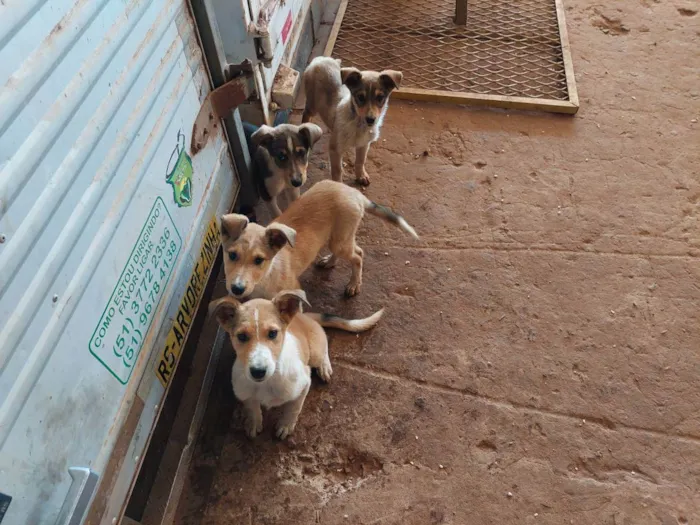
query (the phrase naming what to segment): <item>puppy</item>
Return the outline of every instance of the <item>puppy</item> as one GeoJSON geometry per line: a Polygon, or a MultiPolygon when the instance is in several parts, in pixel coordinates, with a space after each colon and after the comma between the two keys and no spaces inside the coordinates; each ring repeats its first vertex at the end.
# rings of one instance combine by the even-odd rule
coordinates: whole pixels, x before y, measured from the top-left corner
{"type": "Polygon", "coordinates": [[[278,216],[281,212],[276,198],[286,189],[291,200],[298,198],[301,186],[306,182],[309,157],[312,147],[322,137],[322,130],[318,125],[308,123],[300,126],[284,124],[273,127],[264,125],[259,128],[245,122],[243,126],[252,162],[252,175],[259,194],[269,205],[273,218],[278,216]]]}
{"type": "Polygon", "coordinates": [[[366,211],[391,223],[417,239],[416,231],[401,217],[388,208],[372,202],[358,190],[335,181],[323,180],[314,185],[289,207],[277,220],[266,227],[250,222],[246,216],[238,214],[226,214],[221,219],[221,237],[223,248],[225,274],[227,290],[238,299],[261,297],[269,299],[282,290],[301,288],[298,278],[310,265],[324,246],[328,245],[332,254],[318,261],[318,266],[333,267],[338,256],[352,263],[352,276],[346,288],[346,296],[354,296],[359,292],[362,282],[363,251],[356,243],[356,232],[366,211]]]}
{"type": "Polygon", "coordinates": [[[212,303],[210,309],[223,329],[229,334],[236,356],[232,371],[232,384],[235,395],[243,403],[246,414],[246,432],[252,438],[262,431],[263,421],[261,407],[270,408],[284,405],[284,411],[278,423],[276,434],[281,439],[285,439],[294,429],[311,383],[311,368],[317,369],[319,376],[326,382],[330,380],[332,372],[328,351],[328,341],[322,326],[334,327],[353,332],[365,331],[374,326],[382,317],[383,308],[368,318],[357,320],[346,320],[331,316],[300,313],[302,302],[306,302],[306,294],[301,290],[279,292],[272,300],[255,299],[242,304],[231,297],[225,297],[212,303]]]}
{"type": "Polygon", "coordinates": [[[358,184],[367,185],[371,182],[365,167],[365,163],[370,144],[378,139],[380,128],[387,110],[389,97],[393,90],[398,89],[403,77],[401,72],[390,70],[380,72],[370,71],[361,71],[355,68],[341,68],[339,60],[328,57],[316,57],[305,70],[303,77],[306,101],[302,122],[309,122],[313,116],[318,114],[331,131],[330,148],[331,175],[333,180],[342,182],[342,155],[348,148],[355,148],[355,177],[358,184]]]}

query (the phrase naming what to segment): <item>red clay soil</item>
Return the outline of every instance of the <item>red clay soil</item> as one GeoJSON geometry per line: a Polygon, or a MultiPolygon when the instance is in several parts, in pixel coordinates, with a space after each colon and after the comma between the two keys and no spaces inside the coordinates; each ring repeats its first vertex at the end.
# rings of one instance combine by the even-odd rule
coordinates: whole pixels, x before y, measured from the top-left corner
{"type": "MultiPolygon", "coordinates": [[[[369,152],[370,197],[399,210],[423,237],[417,242],[368,215],[358,238],[365,251],[364,288],[355,299],[341,297],[351,270],[344,262],[332,271],[310,271],[304,283],[315,310],[362,317],[385,305],[388,313],[375,330],[359,336],[334,332],[329,335],[335,374],[330,385],[314,384],[292,440],[280,443],[273,436],[274,412],[266,416],[266,430],[254,443],[245,438],[227,375],[219,377],[177,522],[181,524],[274,525],[338,524],[453,525],[520,524],[635,525],[700,523],[700,123],[700,18],[697,1],[627,0],[596,4],[585,0],[568,0],[566,9],[581,107],[575,118],[393,101],[380,140],[369,152]]],[[[327,175],[327,137],[313,159],[313,181],[327,175]]]]}

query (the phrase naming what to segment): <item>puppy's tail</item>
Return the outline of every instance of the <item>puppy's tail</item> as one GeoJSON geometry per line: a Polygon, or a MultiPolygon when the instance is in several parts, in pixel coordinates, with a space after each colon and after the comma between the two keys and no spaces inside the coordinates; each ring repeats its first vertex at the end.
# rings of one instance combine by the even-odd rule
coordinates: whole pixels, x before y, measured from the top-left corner
{"type": "Polygon", "coordinates": [[[409,225],[405,219],[387,207],[376,203],[363,196],[365,199],[364,207],[370,213],[383,219],[393,224],[410,235],[415,239],[420,239],[414,228],[409,225]]]}
{"type": "Polygon", "coordinates": [[[353,333],[357,333],[365,331],[376,325],[383,315],[384,309],[382,308],[371,316],[361,319],[348,320],[332,314],[304,313],[325,328],[334,328],[353,333]]]}

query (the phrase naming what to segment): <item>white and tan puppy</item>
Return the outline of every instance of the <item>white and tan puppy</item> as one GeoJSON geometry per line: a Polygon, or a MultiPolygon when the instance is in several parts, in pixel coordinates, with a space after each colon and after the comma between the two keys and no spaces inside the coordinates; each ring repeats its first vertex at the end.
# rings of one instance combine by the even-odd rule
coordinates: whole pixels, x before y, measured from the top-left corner
{"type": "Polygon", "coordinates": [[[358,184],[367,185],[371,182],[365,167],[365,163],[370,144],[379,138],[380,129],[388,107],[388,101],[392,91],[399,88],[403,77],[402,72],[391,70],[377,71],[361,71],[355,68],[341,68],[340,60],[327,57],[317,57],[309,64],[304,73],[303,78],[306,101],[302,122],[307,124],[314,115],[319,115],[331,132],[330,150],[331,175],[333,180],[342,181],[342,154],[350,148],[355,148],[355,177],[358,184]]]}
{"type": "Polygon", "coordinates": [[[301,290],[282,291],[271,300],[255,299],[242,304],[230,296],[211,302],[210,310],[224,330],[229,334],[236,356],[232,371],[232,384],[235,395],[244,405],[246,416],[246,432],[252,438],[261,432],[263,427],[262,407],[268,408],[284,406],[284,411],[277,425],[276,435],[281,439],[286,438],[294,429],[311,384],[311,369],[315,368],[322,379],[327,382],[331,379],[332,369],[328,352],[328,341],[322,326],[334,327],[353,332],[365,331],[374,326],[381,318],[383,309],[367,318],[358,320],[346,320],[328,315],[300,313],[302,302],[306,302],[306,294],[301,290]]]}
{"type": "Polygon", "coordinates": [[[246,216],[238,214],[228,214],[221,217],[221,237],[223,248],[226,288],[231,294],[240,299],[261,297],[269,299],[282,290],[300,288],[298,277],[313,263],[322,248],[327,245],[332,254],[319,261],[319,266],[332,267],[338,257],[348,260],[352,266],[352,275],[345,294],[352,297],[359,292],[362,282],[363,250],[356,244],[356,232],[366,211],[391,223],[412,236],[418,238],[414,229],[400,216],[388,208],[372,202],[356,189],[335,181],[323,180],[314,185],[288,208],[277,220],[266,227],[248,221],[246,216]]]}

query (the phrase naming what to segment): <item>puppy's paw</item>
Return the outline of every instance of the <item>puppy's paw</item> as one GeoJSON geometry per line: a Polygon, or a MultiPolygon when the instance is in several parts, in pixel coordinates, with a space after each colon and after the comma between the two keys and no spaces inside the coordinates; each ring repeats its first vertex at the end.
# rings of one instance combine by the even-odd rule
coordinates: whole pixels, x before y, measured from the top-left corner
{"type": "Polygon", "coordinates": [[[330,382],[333,372],[331,364],[329,360],[326,360],[317,370],[319,377],[326,383],[330,382]]]}
{"type": "Polygon", "coordinates": [[[286,439],[290,435],[291,435],[295,428],[296,424],[296,420],[292,422],[286,422],[283,420],[278,424],[276,433],[277,437],[282,440],[286,439]]]}
{"type": "Polygon", "coordinates": [[[352,282],[346,286],[345,292],[345,296],[348,297],[353,297],[359,293],[361,288],[361,283],[359,282],[356,283],[352,282]]]}
{"type": "Polygon", "coordinates": [[[356,175],[356,180],[357,184],[364,186],[369,186],[370,184],[370,178],[366,171],[362,171],[364,172],[360,175],[356,175]]]}
{"type": "Polygon", "coordinates": [[[328,269],[334,267],[336,262],[336,259],[333,254],[329,254],[329,255],[317,257],[315,263],[316,267],[328,269]]]}
{"type": "Polygon", "coordinates": [[[252,439],[256,437],[263,429],[263,424],[262,417],[247,417],[245,424],[245,430],[248,437],[252,439]]]}

